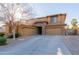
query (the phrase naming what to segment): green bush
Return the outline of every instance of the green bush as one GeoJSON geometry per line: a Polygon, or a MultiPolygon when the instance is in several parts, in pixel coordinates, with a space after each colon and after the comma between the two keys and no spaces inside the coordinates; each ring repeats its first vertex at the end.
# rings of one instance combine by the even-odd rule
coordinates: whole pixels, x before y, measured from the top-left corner
{"type": "MultiPolygon", "coordinates": [[[[17,38],[21,35],[19,33],[15,33],[15,37],[17,38]]],[[[7,37],[9,38],[13,38],[13,34],[11,34],[7,37]]]]}
{"type": "Polygon", "coordinates": [[[6,44],[7,40],[4,36],[0,36],[0,45],[2,45],[6,44]]]}
{"type": "Polygon", "coordinates": [[[5,34],[4,33],[0,33],[0,36],[4,36],[5,34]]]}

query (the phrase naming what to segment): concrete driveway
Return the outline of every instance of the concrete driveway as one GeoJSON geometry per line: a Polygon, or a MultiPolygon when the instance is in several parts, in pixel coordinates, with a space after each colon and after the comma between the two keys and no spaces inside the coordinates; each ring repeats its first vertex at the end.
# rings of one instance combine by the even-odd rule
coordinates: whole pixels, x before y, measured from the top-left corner
{"type": "Polygon", "coordinates": [[[25,39],[19,42],[18,41],[15,43],[11,45],[3,46],[5,47],[0,47],[0,54],[3,55],[70,55],[71,53],[70,52],[64,43],[64,36],[41,36],[37,35],[39,36],[32,36],[32,38],[27,38],[29,39],[23,38],[25,39]]]}

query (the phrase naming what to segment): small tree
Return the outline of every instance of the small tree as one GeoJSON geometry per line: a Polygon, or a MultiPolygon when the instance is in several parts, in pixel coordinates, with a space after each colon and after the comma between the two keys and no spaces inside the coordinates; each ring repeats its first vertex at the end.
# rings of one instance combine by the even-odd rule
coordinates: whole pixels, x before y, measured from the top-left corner
{"type": "Polygon", "coordinates": [[[78,29],[77,23],[78,23],[77,19],[73,18],[71,22],[72,26],[72,30],[74,30],[74,33],[76,36],[77,32],[77,27],[78,29]]]}

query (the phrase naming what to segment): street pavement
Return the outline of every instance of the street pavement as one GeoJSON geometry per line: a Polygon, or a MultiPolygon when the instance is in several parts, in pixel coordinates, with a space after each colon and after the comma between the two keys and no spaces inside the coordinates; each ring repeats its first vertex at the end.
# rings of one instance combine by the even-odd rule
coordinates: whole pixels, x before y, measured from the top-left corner
{"type": "Polygon", "coordinates": [[[26,39],[28,38],[23,38],[23,40],[21,39],[23,41],[18,42],[18,40],[16,43],[9,45],[4,46],[0,46],[0,55],[71,55],[70,51],[69,50],[66,46],[64,42],[64,36],[49,36],[45,35],[47,36],[41,35],[37,35],[35,36],[31,36],[33,37],[26,39]]]}

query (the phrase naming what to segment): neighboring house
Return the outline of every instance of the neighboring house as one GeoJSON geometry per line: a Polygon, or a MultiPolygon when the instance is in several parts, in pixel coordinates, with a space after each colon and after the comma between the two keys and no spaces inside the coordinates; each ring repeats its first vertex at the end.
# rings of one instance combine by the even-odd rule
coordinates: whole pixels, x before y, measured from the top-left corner
{"type": "MultiPolygon", "coordinates": [[[[23,36],[34,35],[64,35],[64,28],[65,24],[64,21],[65,23],[66,14],[56,14],[54,15],[50,15],[45,17],[37,18],[30,20],[28,20],[24,23],[26,24],[21,24],[17,27],[17,31],[23,36]]],[[[8,26],[7,27],[6,32],[9,33],[8,26]]]]}

